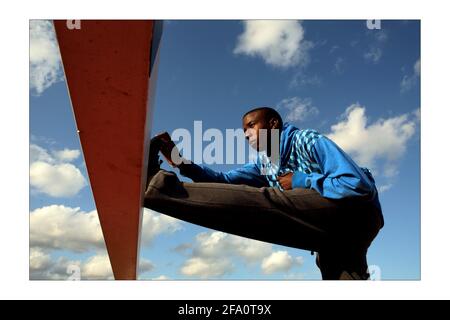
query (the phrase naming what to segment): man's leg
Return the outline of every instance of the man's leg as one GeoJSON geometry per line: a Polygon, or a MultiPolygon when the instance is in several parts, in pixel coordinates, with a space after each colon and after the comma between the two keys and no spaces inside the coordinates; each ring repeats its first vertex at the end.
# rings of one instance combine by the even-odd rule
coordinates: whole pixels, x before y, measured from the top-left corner
{"type": "MultiPolygon", "coordinates": [[[[295,213],[307,217],[312,224],[321,226],[327,233],[327,237],[318,251],[317,262],[324,280],[355,279],[364,280],[368,279],[366,254],[367,250],[383,224],[382,214],[373,206],[364,201],[359,201],[355,198],[343,200],[326,200],[315,192],[309,193],[299,192],[295,189],[282,192],[284,196],[290,201],[295,213]]],[[[287,205],[284,210],[288,210],[287,205]]]]}
{"type": "Polygon", "coordinates": [[[366,256],[367,254],[367,249],[362,248],[356,249],[347,245],[342,247],[335,246],[331,246],[327,248],[323,248],[316,256],[316,262],[321,272],[323,280],[365,280],[369,279],[368,269],[366,256]]]}
{"type": "Polygon", "coordinates": [[[383,219],[381,214],[377,210],[366,205],[349,202],[351,203],[341,205],[341,211],[338,217],[332,223],[336,226],[330,230],[330,241],[325,244],[317,254],[316,262],[322,274],[323,280],[365,280],[369,279],[367,260],[367,251],[371,243],[383,225],[383,219]]]}
{"type": "Polygon", "coordinates": [[[160,170],[151,180],[146,191],[145,202],[146,207],[182,220],[218,230],[254,239],[307,250],[320,251],[327,246],[334,237],[335,222],[341,215],[340,204],[320,196],[316,191],[308,189],[296,189],[283,192],[275,188],[256,188],[243,185],[238,185],[211,183],[181,183],[174,173],[160,170]]]}

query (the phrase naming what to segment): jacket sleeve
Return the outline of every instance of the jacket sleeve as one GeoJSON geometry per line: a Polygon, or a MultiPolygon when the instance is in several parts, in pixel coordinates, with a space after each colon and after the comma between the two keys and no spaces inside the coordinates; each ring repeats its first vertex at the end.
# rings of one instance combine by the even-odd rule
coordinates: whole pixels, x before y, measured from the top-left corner
{"type": "Polygon", "coordinates": [[[268,186],[268,183],[264,176],[261,175],[258,166],[253,163],[249,163],[240,168],[225,172],[217,172],[207,167],[198,165],[193,163],[188,164],[183,164],[179,166],[180,174],[191,179],[195,182],[210,182],[234,184],[242,184],[255,187],[259,187],[268,186]]]}
{"type": "Polygon", "coordinates": [[[376,188],[373,182],[357,164],[341,149],[332,141],[322,135],[314,144],[310,150],[309,155],[312,161],[318,164],[320,169],[320,173],[311,173],[307,174],[298,170],[294,173],[292,182],[293,188],[312,188],[319,192],[322,196],[333,199],[340,199],[350,197],[361,197],[365,200],[373,200],[377,193],[376,188]]]}

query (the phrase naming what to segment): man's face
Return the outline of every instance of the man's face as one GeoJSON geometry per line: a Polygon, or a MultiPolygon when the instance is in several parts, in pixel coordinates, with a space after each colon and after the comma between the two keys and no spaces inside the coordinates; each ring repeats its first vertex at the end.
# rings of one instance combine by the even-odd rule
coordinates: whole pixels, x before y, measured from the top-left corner
{"type": "Polygon", "coordinates": [[[260,110],[246,115],[243,119],[243,128],[245,135],[248,140],[251,147],[256,150],[260,152],[261,144],[259,138],[259,130],[264,129],[268,130],[267,135],[270,135],[269,128],[270,130],[269,122],[266,118],[264,111],[260,110]]]}

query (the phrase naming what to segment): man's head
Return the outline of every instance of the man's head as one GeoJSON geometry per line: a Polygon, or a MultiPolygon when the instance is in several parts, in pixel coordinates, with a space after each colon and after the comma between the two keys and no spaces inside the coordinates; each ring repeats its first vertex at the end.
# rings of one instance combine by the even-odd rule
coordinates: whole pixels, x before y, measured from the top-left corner
{"type": "Polygon", "coordinates": [[[244,114],[242,119],[243,125],[243,129],[246,137],[249,141],[250,146],[260,152],[262,148],[262,144],[259,140],[259,129],[267,129],[267,138],[268,140],[266,144],[267,146],[270,139],[270,129],[277,129],[281,130],[283,124],[282,119],[279,113],[275,110],[271,108],[267,107],[260,107],[251,110],[244,114]]]}

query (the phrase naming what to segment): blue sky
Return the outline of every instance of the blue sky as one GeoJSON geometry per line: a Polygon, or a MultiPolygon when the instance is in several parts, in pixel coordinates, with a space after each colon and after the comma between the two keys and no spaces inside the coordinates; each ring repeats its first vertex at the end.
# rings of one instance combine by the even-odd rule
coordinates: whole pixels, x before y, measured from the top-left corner
{"type": "MultiPolygon", "coordinates": [[[[242,114],[254,106],[275,106],[284,118],[300,128],[314,128],[331,137],[362,166],[368,166],[375,174],[386,224],[369,250],[369,264],[379,266],[382,279],[420,279],[420,21],[381,21],[381,29],[369,30],[364,20],[252,21],[231,21],[166,21],[160,49],[160,61],[152,132],[172,131],[178,128],[192,129],[194,121],[203,120],[203,128],[240,128],[242,114]]],[[[31,252],[30,265],[32,278],[64,279],[67,264],[80,264],[83,278],[102,279],[111,276],[96,218],[95,207],[67,93],[50,24],[40,21],[31,24],[30,63],[30,172],[31,252]],[[73,231],[73,223],[78,223],[80,230],[73,231]]],[[[142,265],[141,278],[198,279],[319,279],[320,275],[309,252],[246,240],[171,219],[153,212],[145,212],[143,233],[146,240],[141,249],[142,265]]],[[[235,165],[211,165],[214,170],[229,170],[235,165]]]]}

